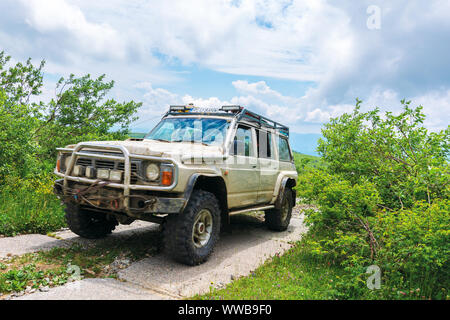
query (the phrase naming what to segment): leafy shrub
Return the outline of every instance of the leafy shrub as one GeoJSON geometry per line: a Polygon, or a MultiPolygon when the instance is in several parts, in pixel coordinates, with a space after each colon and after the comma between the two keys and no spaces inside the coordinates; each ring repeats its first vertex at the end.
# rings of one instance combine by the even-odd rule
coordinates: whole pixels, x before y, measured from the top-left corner
{"type": "Polygon", "coordinates": [[[0,234],[11,236],[18,234],[31,233],[37,233],[44,234],[65,227],[64,212],[59,200],[52,192],[53,184],[53,178],[51,174],[41,175],[26,179],[8,177],[5,184],[2,188],[0,195],[0,234]]]}
{"type": "Polygon", "coordinates": [[[450,286],[450,213],[450,200],[436,200],[432,205],[422,202],[417,202],[413,208],[401,210],[394,212],[383,211],[378,213],[374,226],[374,232],[380,243],[380,248],[378,252],[376,261],[384,272],[384,280],[388,286],[395,290],[386,290],[385,295],[389,297],[397,297],[399,290],[405,296],[443,299],[448,297],[450,286]]]}
{"type": "Polygon", "coordinates": [[[9,235],[32,232],[44,233],[55,230],[64,225],[62,209],[56,197],[51,193],[52,179],[51,173],[54,169],[56,158],[56,148],[83,141],[100,140],[121,140],[126,137],[129,124],[136,119],[135,114],[141,103],[132,102],[118,102],[106,96],[114,85],[114,81],[105,81],[104,74],[94,79],[89,75],[78,77],[71,75],[67,78],[62,78],[57,82],[55,97],[48,102],[37,102],[43,85],[43,74],[44,60],[38,66],[34,66],[29,58],[24,64],[20,62],[10,66],[10,57],[0,51],[0,234],[9,235]]]}
{"type": "Polygon", "coordinates": [[[329,167],[329,172],[337,173],[353,184],[358,183],[361,178],[367,179],[376,185],[384,205],[392,209],[410,206],[417,200],[425,200],[429,202],[433,198],[443,196],[448,180],[449,171],[448,158],[450,144],[449,129],[437,133],[429,132],[423,125],[425,116],[422,112],[422,107],[410,108],[410,102],[402,101],[405,110],[397,116],[387,112],[383,118],[377,109],[365,113],[360,111],[361,101],[358,101],[355,110],[350,114],[345,114],[338,118],[333,119],[323,127],[322,133],[324,138],[319,140],[318,150],[329,167]]]}
{"type": "Polygon", "coordinates": [[[20,176],[24,176],[29,172],[33,171],[38,165],[38,161],[34,155],[38,152],[39,148],[38,144],[33,140],[32,131],[35,124],[35,120],[28,116],[28,108],[25,106],[10,105],[7,109],[6,106],[7,97],[0,88],[0,181],[6,176],[15,174],[20,176]]]}
{"type": "Polygon", "coordinates": [[[101,140],[124,139],[128,132],[128,125],[136,119],[135,114],[142,104],[133,101],[119,102],[106,97],[114,85],[114,81],[105,81],[105,74],[93,79],[89,74],[78,78],[72,74],[67,78],[60,77],[55,89],[55,97],[48,102],[30,102],[38,99],[43,85],[43,74],[44,60],[37,68],[32,64],[30,58],[25,64],[19,63],[9,66],[10,57],[0,51],[0,141],[3,145],[0,150],[0,167],[6,167],[10,168],[5,174],[24,176],[28,173],[28,166],[23,166],[27,159],[32,158],[39,163],[43,161],[55,161],[56,153],[56,147],[60,147],[85,140],[101,140]],[[113,127],[117,129],[112,132],[113,127]]]}
{"type": "Polygon", "coordinates": [[[404,102],[404,112],[397,116],[388,113],[382,118],[377,110],[365,113],[359,112],[359,100],[354,112],[332,120],[322,131],[324,139],[320,141],[319,150],[327,162],[327,166],[300,176],[298,191],[300,197],[317,205],[318,210],[309,210],[306,214],[306,221],[310,226],[310,243],[313,253],[327,258],[345,268],[346,274],[336,284],[340,298],[368,297],[399,298],[448,298],[450,245],[449,170],[448,162],[449,140],[448,129],[438,133],[429,133],[422,125],[424,118],[420,108],[410,109],[408,102],[404,102]],[[367,269],[371,264],[381,267],[383,285],[381,290],[370,291],[366,289],[367,269]]]}

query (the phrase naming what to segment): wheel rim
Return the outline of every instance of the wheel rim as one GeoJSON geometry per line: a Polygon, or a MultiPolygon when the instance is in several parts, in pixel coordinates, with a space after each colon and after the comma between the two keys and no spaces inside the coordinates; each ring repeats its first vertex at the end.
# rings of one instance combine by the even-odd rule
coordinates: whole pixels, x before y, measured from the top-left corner
{"type": "Polygon", "coordinates": [[[282,221],[285,221],[287,219],[289,211],[289,204],[287,198],[285,198],[283,202],[283,205],[281,209],[281,217],[282,221]]]}
{"type": "Polygon", "coordinates": [[[193,226],[192,239],[195,247],[200,248],[204,247],[209,241],[212,233],[213,221],[211,212],[207,209],[202,209],[198,214],[195,221],[193,226]]]}

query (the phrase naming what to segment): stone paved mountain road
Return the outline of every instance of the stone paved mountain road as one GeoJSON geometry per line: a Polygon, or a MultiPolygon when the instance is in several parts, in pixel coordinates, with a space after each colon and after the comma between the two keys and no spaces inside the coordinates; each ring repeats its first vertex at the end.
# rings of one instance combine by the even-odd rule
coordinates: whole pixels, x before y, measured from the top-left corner
{"type": "MultiPolygon", "coordinates": [[[[282,253],[291,247],[291,243],[299,240],[306,229],[303,223],[303,217],[296,208],[288,230],[284,232],[272,232],[265,227],[261,219],[253,215],[237,215],[232,217],[232,233],[223,233],[215,251],[207,262],[201,265],[193,267],[182,265],[173,261],[163,253],[132,263],[128,268],[121,270],[118,274],[118,280],[112,279],[85,279],[50,289],[46,292],[37,292],[18,297],[13,299],[42,300],[83,300],[98,299],[102,300],[115,299],[178,299],[208,292],[211,286],[216,287],[222,287],[238,277],[248,275],[271,256],[282,253]]],[[[78,243],[87,246],[112,242],[116,243],[126,238],[141,237],[150,234],[154,236],[160,232],[158,225],[139,221],[127,226],[119,226],[111,236],[101,240],[84,240],[67,230],[55,233],[59,239],[40,235],[30,235],[7,238],[0,238],[0,257],[4,257],[9,254],[15,255],[78,243]]]]}

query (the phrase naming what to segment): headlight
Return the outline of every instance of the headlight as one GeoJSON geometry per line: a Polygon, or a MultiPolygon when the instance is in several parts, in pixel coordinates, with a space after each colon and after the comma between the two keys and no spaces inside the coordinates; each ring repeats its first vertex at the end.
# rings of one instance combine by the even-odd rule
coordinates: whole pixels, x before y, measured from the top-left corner
{"type": "Polygon", "coordinates": [[[80,177],[84,175],[85,171],[85,167],[84,167],[80,165],[76,165],[73,167],[72,174],[74,176],[80,176],[80,177]]]}
{"type": "Polygon", "coordinates": [[[95,168],[92,166],[88,166],[87,168],[86,166],[85,175],[86,177],[91,179],[94,178],[95,178],[96,172],[95,168]]]}
{"type": "Polygon", "coordinates": [[[97,172],[97,178],[104,180],[109,180],[110,178],[110,170],[106,169],[98,169],[97,172]]]}
{"type": "Polygon", "coordinates": [[[160,170],[159,171],[159,166],[153,163],[150,163],[146,168],[146,176],[150,181],[154,181],[158,179],[160,170]]]}
{"type": "Polygon", "coordinates": [[[110,179],[111,181],[120,182],[122,179],[122,173],[124,172],[117,170],[111,170],[110,173],[110,179]]]}

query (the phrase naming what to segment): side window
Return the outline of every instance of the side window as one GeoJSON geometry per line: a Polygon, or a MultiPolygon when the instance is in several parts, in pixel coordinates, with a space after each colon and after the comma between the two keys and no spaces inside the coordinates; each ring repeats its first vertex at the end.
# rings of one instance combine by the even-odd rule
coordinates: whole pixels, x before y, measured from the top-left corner
{"type": "Polygon", "coordinates": [[[282,161],[292,161],[291,155],[287,139],[284,138],[280,136],[278,136],[278,140],[279,160],[282,161]]]}
{"type": "Polygon", "coordinates": [[[239,125],[233,142],[233,146],[231,150],[231,154],[235,155],[246,156],[252,156],[253,154],[253,148],[252,133],[250,128],[248,127],[243,126],[239,125]]]}
{"type": "Polygon", "coordinates": [[[261,158],[273,158],[272,137],[272,133],[261,130],[257,130],[258,144],[258,156],[261,158]]]}

